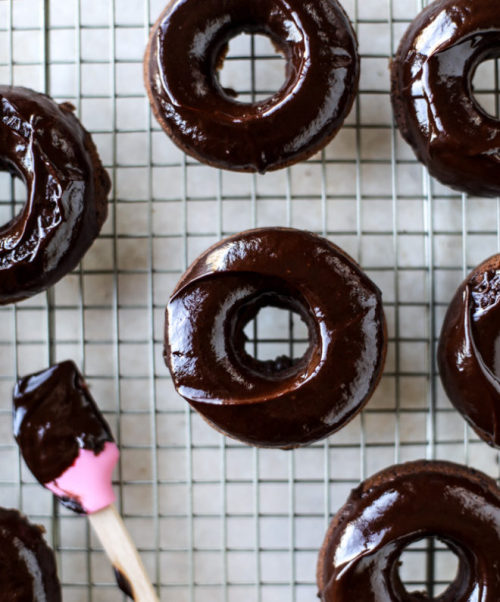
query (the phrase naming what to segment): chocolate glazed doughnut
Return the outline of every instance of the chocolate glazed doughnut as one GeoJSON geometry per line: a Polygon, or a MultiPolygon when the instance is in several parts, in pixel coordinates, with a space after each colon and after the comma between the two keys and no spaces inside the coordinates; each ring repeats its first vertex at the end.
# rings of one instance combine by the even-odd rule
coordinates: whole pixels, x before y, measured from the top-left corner
{"type": "Polygon", "coordinates": [[[398,569],[399,558],[408,545],[429,536],[436,536],[454,552],[459,561],[457,576],[445,592],[435,599],[441,602],[497,602],[500,598],[500,576],[498,551],[500,547],[500,493],[494,481],[480,472],[448,462],[418,461],[388,468],[369,479],[352,492],[347,502],[334,518],[329,528],[320,554],[317,574],[320,599],[324,602],[413,602],[428,600],[427,595],[417,592],[408,592],[401,581],[398,569]]]}
{"type": "Polygon", "coordinates": [[[38,293],[53,285],[76,266],[98,234],[107,215],[107,197],[110,187],[110,180],[102,166],[94,144],[73,113],[74,108],[68,104],[57,105],[50,97],[25,88],[0,86],[0,170],[6,170],[21,178],[27,186],[27,200],[20,214],[0,228],[0,304],[11,303],[38,293]]]}
{"type": "Polygon", "coordinates": [[[499,353],[500,319],[500,253],[488,259],[473,270],[458,289],[447,311],[441,333],[438,350],[438,361],[441,378],[445,391],[454,405],[481,438],[493,446],[500,447],[500,357],[499,353]]]}
{"type": "Polygon", "coordinates": [[[17,511],[0,508],[0,585],[1,599],[10,602],[62,602],[61,591],[53,552],[47,545],[43,537],[43,528],[30,524],[26,518],[20,515],[17,511]]]}
{"type": "Polygon", "coordinates": [[[145,58],[145,84],[155,116],[165,131],[180,148],[200,161],[216,167],[239,171],[260,171],[275,170],[307,158],[324,147],[338,131],[351,108],[357,88],[359,76],[359,60],[355,35],[345,12],[336,0],[224,0],[171,0],[152,30],[145,58]],[[287,59],[286,81],[279,91],[264,101],[247,104],[235,100],[233,91],[222,89],[216,72],[222,64],[229,40],[242,32],[266,34],[287,59]]]}
{"type": "Polygon", "coordinates": [[[380,290],[343,251],[325,239],[307,232],[282,228],[265,228],[243,232],[226,239],[210,248],[195,261],[180,280],[167,306],[164,356],[178,392],[210,423],[223,433],[252,445],[287,448],[303,445],[324,437],[344,426],[367,402],[380,379],[385,359],[386,341],[385,323],[380,290]],[[245,352],[244,326],[266,305],[296,311],[308,326],[310,346],[301,360],[282,357],[266,362],[253,358],[245,352]]]}
{"type": "Polygon", "coordinates": [[[474,98],[472,80],[476,69],[482,61],[500,56],[500,13],[497,3],[490,0],[440,0],[430,4],[412,23],[402,40],[392,66],[392,99],[395,116],[402,135],[413,148],[419,160],[427,166],[431,175],[454,189],[479,196],[496,196],[500,194],[500,122],[485,112],[474,98]]]}

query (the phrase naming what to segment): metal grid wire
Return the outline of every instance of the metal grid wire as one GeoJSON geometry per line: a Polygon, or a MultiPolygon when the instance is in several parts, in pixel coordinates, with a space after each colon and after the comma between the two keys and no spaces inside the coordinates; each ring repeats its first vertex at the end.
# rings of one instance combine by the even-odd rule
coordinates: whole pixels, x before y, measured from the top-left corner
{"type": "MultiPolygon", "coordinates": [[[[65,602],[121,600],[102,551],[83,520],[58,507],[22,465],[10,431],[11,391],[15,377],[71,356],[81,366],[121,446],[122,456],[116,480],[119,507],[164,600],[172,602],[303,602],[315,599],[315,561],[328,521],[360,480],[392,463],[425,457],[449,459],[470,464],[498,479],[498,455],[470,433],[441,390],[433,358],[442,316],[455,288],[470,268],[499,248],[500,205],[497,200],[468,199],[432,181],[397,134],[390,111],[388,61],[407,25],[423,6],[422,0],[345,0],[344,5],[357,30],[362,58],[361,91],[344,128],[326,150],[306,162],[266,176],[221,172],[198,164],[178,151],[152,119],[142,83],[142,56],[151,25],[162,9],[164,0],[0,0],[0,80],[45,91],[60,101],[71,101],[93,136],[113,181],[110,215],[102,233],[78,269],[49,292],[12,307],[0,308],[0,505],[18,507],[45,527],[57,552],[65,602]],[[239,230],[263,225],[286,225],[310,229],[328,237],[358,260],[383,291],[390,338],[387,365],[379,389],[363,414],[326,442],[291,452],[256,450],[221,437],[200,420],[175,393],[161,356],[164,308],[171,290],[190,261],[215,240],[239,230]]],[[[251,99],[270,92],[283,68],[272,50],[253,37],[238,40],[226,62],[238,89],[251,99]]],[[[260,315],[249,334],[251,349],[261,358],[284,353],[301,355],[306,337],[299,320],[269,312],[260,315]]],[[[453,555],[432,541],[421,542],[405,555],[402,573],[408,585],[436,592],[453,578],[453,555]]],[[[24,188],[4,174],[0,179],[0,222],[8,221],[24,201],[24,188]]],[[[488,65],[476,79],[483,104],[498,115],[497,70],[488,65]]]]}

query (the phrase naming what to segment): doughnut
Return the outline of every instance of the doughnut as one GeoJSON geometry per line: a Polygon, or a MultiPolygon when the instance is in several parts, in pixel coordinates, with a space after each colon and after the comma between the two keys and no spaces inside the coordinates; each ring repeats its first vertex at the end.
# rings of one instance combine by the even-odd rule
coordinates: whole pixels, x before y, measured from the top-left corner
{"type": "Polygon", "coordinates": [[[500,253],[483,262],[471,272],[457,290],[449,306],[442,327],[438,349],[438,363],[442,384],[451,402],[480,437],[491,446],[500,447],[500,360],[498,339],[500,332],[500,253]]]}
{"type": "Polygon", "coordinates": [[[496,196],[500,194],[500,125],[498,120],[487,114],[474,97],[472,82],[477,67],[481,62],[500,56],[500,13],[496,2],[489,0],[440,0],[431,3],[411,24],[402,40],[392,65],[392,100],[396,121],[403,138],[411,145],[419,160],[426,165],[431,175],[442,183],[462,192],[480,196],[496,196]]]}
{"type": "Polygon", "coordinates": [[[213,426],[223,433],[253,446],[291,448],[314,442],[338,430],[357,414],[368,401],[381,377],[386,351],[386,330],[380,290],[348,255],[327,240],[309,232],[284,228],[263,228],[236,234],[212,246],[195,261],[181,278],[167,305],[164,357],[177,391],[213,426]],[[283,356],[273,361],[261,361],[246,354],[244,328],[258,313],[261,308],[270,306],[293,311],[299,314],[308,327],[309,347],[301,360],[283,356]]]}
{"type": "Polygon", "coordinates": [[[43,537],[44,529],[31,523],[16,510],[0,508],[0,586],[1,598],[6,601],[19,602],[62,602],[61,590],[53,551],[47,545],[43,537]]]}
{"type": "Polygon", "coordinates": [[[26,464],[38,481],[54,493],[65,506],[74,511],[82,514],[93,513],[110,505],[115,499],[111,484],[111,475],[118,458],[119,453],[109,426],[99,410],[82,376],[74,363],[69,360],[54,365],[47,369],[18,379],[13,394],[13,427],[14,435],[26,464]]]}
{"type": "Polygon", "coordinates": [[[429,599],[426,594],[406,591],[398,572],[399,560],[405,548],[414,542],[430,536],[435,536],[445,543],[459,559],[457,577],[444,593],[434,599],[443,602],[497,602],[500,598],[500,573],[498,569],[498,551],[500,547],[500,491],[493,480],[480,472],[449,462],[421,460],[387,468],[364,482],[352,492],[347,502],[334,517],[330,525],[320,552],[317,571],[319,597],[322,602],[415,602],[429,599]]]}
{"type": "Polygon", "coordinates": [[[110,180],[101,163],[93,142],[73,113],[74,108],[68,103],[58,105],[49,97],[26,88],[0,86],[0,170],[8,171],[23,180],[27,188],[27,200],[20,214],[0,228],[0,304],[12,303],[41,292],[54,284],[77,265],[98,234],[107,215],[107,197],[110,187],[110,180]]]}
{"type": "Polygon", "coordinates": [[[213,166],[236,171],[263,172],[279,169],[309,157],[323,148],[336,135],[352,106],[359,80],[359,61],[355,34],[343,9],[336,0],[280,0],[252,2],[244,0],[171,0],[152,29],[144,61],[145,84],[155,117],[165,131],[182,150],[200,161],[213,166]],[[262,102],[242,103],[235,100],[235,92],[221,87],[218,76],[230,39],[243,32],[266,34],[286,59],[286,82],[276,93],[262,102]]]}

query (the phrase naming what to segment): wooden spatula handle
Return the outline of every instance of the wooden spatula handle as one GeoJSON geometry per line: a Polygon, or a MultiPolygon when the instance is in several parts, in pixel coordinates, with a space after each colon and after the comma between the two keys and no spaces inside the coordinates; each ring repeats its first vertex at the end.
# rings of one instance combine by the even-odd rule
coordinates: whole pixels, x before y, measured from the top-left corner
{"type": "Polygon", "coordinates": [[[108,557],[112,564],[116,574],[121,576],[122,580],[121,587],[124,591],[129,588],[131,592],[124,592],[129,594],[135,602],[159,602],[158,598],[147,574],[141,559],[120,515],[113,504],[104,509],[88,516],[90,522],[101,542],[108,557]]]}

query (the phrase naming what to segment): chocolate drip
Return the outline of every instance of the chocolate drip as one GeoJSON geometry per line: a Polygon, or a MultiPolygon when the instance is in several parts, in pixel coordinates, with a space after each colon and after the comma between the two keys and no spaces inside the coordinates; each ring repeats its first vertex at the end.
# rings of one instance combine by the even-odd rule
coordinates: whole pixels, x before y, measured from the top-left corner
{"type": "Polygon", "coordinates": [[[132,587],[129,581],[125,575],[117,568],[113,567],[115,577],[118,587],[130,598],[134,601],[133,591],[132,587]]]}

